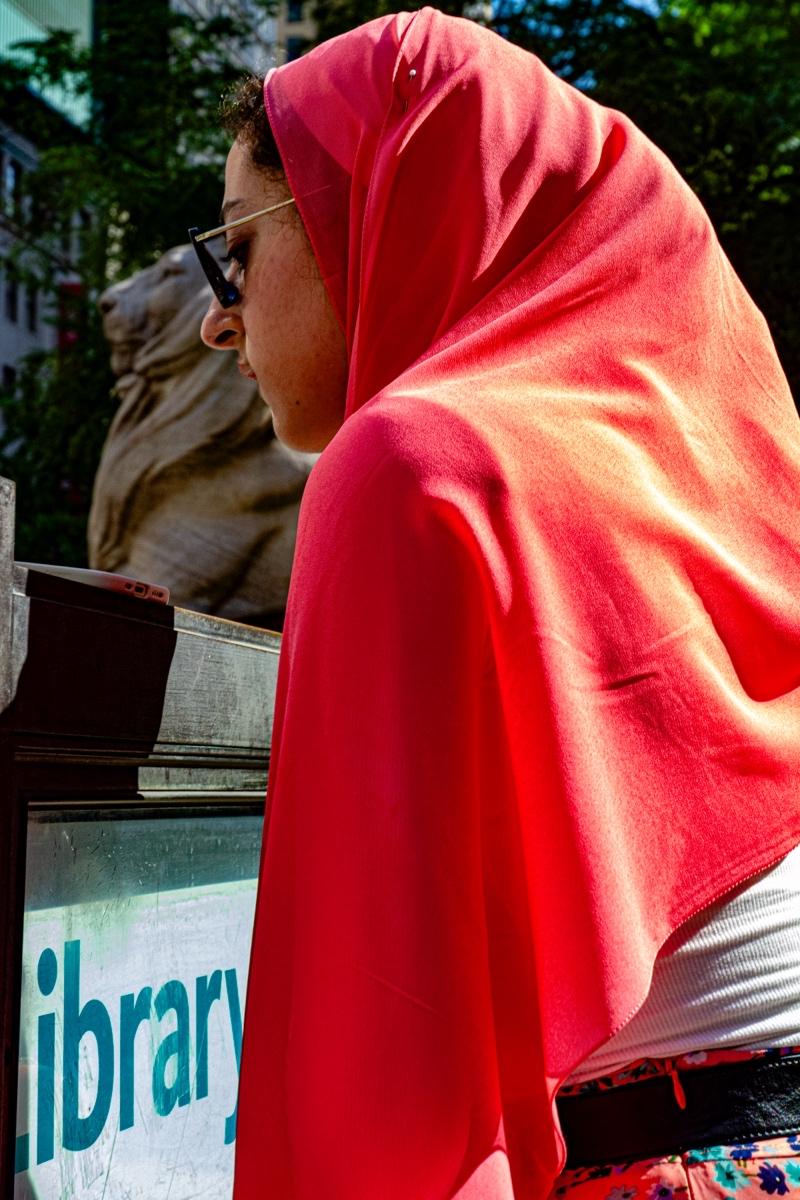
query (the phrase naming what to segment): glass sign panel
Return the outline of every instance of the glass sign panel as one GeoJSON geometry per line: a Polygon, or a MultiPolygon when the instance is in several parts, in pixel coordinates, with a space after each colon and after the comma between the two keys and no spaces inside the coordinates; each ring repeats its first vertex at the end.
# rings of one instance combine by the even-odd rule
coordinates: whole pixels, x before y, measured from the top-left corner
{"type": "Polygon", "coordinates": [[[231,1189],[244,1000],[260,850],[261,816],[205,811],[183,816],[77,818],[36,815],[29,822],[24,936],[18,1120],[15,1163],[15,1200],[134,1200],[168,1195],[173,1200],[227,1197],[231,1189]]]}

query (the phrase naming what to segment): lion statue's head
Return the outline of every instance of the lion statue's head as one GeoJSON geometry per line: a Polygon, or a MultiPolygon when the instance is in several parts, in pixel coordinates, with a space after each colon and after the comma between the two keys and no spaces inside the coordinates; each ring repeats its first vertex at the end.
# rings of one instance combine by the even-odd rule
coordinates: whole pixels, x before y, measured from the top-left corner
{"type": "Polygon", "coordinates": [[[190,245],[168,250],[157,263],[107,290],[99,300],[121,403],[107,437],[96,478],[89,527],[90,565],[169,586],[175,603],[230,618],[262,625],[280,626],[288,587],[300,496],[314,458],[287,450],[274,436],[270,415],[253,382],[237,373],[234,356],[208,350],[199,339],[199,328],[211,293],[190,245]]]}

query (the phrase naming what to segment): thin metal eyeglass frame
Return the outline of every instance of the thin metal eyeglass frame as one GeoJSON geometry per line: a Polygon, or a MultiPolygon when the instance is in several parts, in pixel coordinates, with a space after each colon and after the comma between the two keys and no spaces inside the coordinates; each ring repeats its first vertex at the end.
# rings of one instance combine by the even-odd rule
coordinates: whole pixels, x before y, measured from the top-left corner
{"type": "Polygon", "coordinates": [[[218,263],[208,249],[202,243],[229,230],[294,203],[294,197],[214,228],[202,233],[198,227],[189,228],[188,233],[201,266],[221,307],[228,308],[240,302],[241,294],[236,285],[226,278],[218,263]]]}

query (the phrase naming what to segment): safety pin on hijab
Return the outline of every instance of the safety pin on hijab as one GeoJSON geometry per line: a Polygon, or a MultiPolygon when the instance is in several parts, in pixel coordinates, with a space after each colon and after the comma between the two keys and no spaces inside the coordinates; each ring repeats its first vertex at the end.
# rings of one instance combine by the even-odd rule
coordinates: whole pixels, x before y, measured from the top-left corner
{"type": "MultiPolygon", "coordinates": [[[[409,71],[408,80],[409,83],[416,77],[417,73],[416,69],[413,68],[409,71]]],[[[405,114],[408,110],[409,103],[409,99],[405,98],[403,106],[403,111],[405,114]]]]}

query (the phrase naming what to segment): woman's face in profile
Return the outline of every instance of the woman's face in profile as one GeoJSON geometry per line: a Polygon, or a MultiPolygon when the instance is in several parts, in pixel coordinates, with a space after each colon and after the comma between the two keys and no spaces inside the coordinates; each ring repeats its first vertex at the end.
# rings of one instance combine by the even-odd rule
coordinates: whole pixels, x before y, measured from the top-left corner
{"type": "MultiPolygon", "coordinates": [[[[236,350],[240,372],[256,379],[262,398],[271,407],[276,435],[290,448],[305,451],[322,451],[343,422],[348,367],[345,342],[296,208],[291,205],[230,230],[225,235],[229,260],[228,273],[241,291],[241,302],[224,310],[214,298],[202,323],[201,336],[210,348],[236,350]]],[[[231,221],[290,197],[285,182],[275,181],[254,165],[246,147],[237,141],[229,153],[225,172],[224,221],[231,221]]]]}

